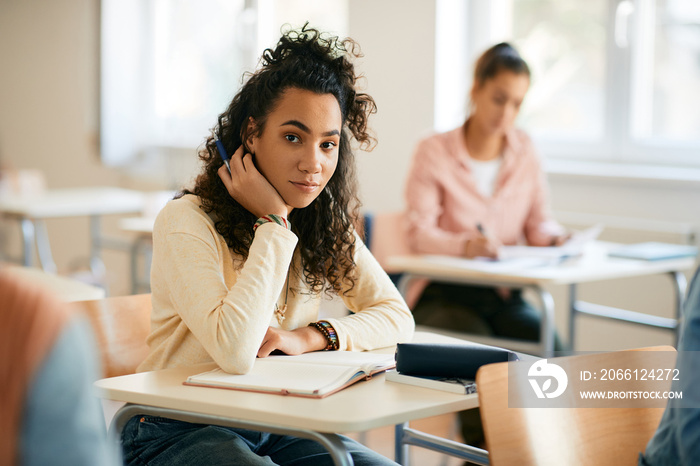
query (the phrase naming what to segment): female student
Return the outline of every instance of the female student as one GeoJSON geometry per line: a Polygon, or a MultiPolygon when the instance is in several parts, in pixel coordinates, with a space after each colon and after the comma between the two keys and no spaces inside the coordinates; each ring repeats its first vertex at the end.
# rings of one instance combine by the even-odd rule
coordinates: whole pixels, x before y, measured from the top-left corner
{"type": "MultiPolygon", "coordinates": [[[[356,78],[351,58],[357,55],[355,42],[326,36],[306,27],[283,34],[276,47],[264,51],[260,68],[251,75],[224,112],[200,156],[204,167],[193,188],[166,205],[157,218],[153,232],[152,299],[152,333],[148,339],[150,354],[138,369],[145,371],[213,361],[229,373],[247,373],[258,358],[277,350],[290,355],[322,350],[367,350],[411,339],[414,327],[413,317],[395,287],[353,230],[358,211],[350,137],[367,146],[372,140],[367,132],[367,118],[376,108],[371,96],[355,91],[356,78]],[[338,293],[352,313],[346,317],[317,321],[322,293],[338,293]],[[221,159],[230,154],[230,171],[221,159]]],[[[122,436],[127,464],[145,464],[331,464],[331,459],[315,441],[231,428],[198,425],[138,415],[128,422],[122,436]]],[[[356,464],[394,464],[350,439],[344,440],[356,464]]]]}
{"type": "MultiPolygon", "coordinates": [[[[406,185],[405,196],[408,207],[408,241],[413,251],[422,254],[439,254],[473,258],[479,256],[494,258],[498,256],[500,246],[523,242],[535,246],[560,245],[567,237],[565,230],[550,218],[547,188],[536,152],[528,135],[513,126],[530,84],[529,66],[509,43],[500,43],[485,51],[476,63],[473,84],[470,94],[471,106],[469,116],[461,126],[445,133],[432,135],[420,141],[416,149],[406,185]]],[[[539,340],[539,313],[522,299],[520,291],[440,283],[430,283],[413,308],[416,323],[474,333],[532,340],[539,340]]]]}

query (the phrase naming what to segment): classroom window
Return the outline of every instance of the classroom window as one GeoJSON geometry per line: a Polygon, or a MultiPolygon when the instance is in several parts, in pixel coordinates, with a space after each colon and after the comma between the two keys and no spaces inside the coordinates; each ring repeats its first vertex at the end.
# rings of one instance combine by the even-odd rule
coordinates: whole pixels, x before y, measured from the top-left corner
{"type": "Polygon", "coordinates": [[[166,158],[184,148],[186,153],[202,144],[221,113],[242,84],[243,72],[254,70],[263,48],[274,46],[284,24],[299,28],[306,21],[323,30],[345,34],[347,29],[347,0],[304,1],[298,0],[101,0],[101,148],[103,163],[112,166],[154,165],[152,159],[166,158]]]}
{"type": "MultiPolygon", "coordinates": [[[[519,122],[535,139],[541,151],[547,156],[620,162],[700,165],[700,131],[700,106],[690,104],[700,100],[700,3],[695,0],[488,0],[470,0],[464,7],[451,0],[438,0],[438,21],[460,22],[468,33],[462,33],[464,67],[462,89],[456,93],[466,97],[471,81],[472,63],[484,49],[502,40],[512,41],[530,65],[533,75],[530,91],[522,109],[519,122]]],[[[456,104],[451,101],[436,102],[436,111],[451,114],[450,121],[435,119],[439,130],[459,123],[456,104]]]]}
{"type": "Polygon", "coordinates": [[[160,147],[197,147],[203,140],[239,84],[242,71],[254,67],[255,25],[256,12],[243,0],[102,0],[101,109],[101,137],[103,161],[108,165],[122,165],[135,162],[160,147]]]}

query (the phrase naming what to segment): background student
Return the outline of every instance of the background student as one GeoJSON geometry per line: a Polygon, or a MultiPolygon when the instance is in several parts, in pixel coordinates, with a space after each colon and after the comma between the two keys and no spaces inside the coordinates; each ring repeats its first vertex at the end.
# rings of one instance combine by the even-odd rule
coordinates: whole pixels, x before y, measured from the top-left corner
{"type": "Polygon", "coordinates": [[[48,465],[69,466],[116,465],[122,463],[116,444],[108,440],[102,409],[92,387],[100,372],[90,327],[86,320],[72,312],[67,306],[45,290],[13,275],[0,265],[0,381],[0,433],[0,465],[48,465]]]}
{"type": "MultiPolygon", "coordinates": [[[[292,355],[319,350],[367,350],[409,340],[415,327],[411,313],[395,287],[353,230],[358,214],[351,136],[364,146],[372,141],[367,132],[367,118],[376,108],[371,96],[356,91],[352,59],[358,46],[350,40],[322,36],[317,30],[305,28],[283,34],[275,49],[263,52],[262,65],[246,82],[219,118],[214,137],[209,137],[200,158],[204,166],[192,189],[167,204],[155,221],[152,275],[152,333],[148,339],[150,353],[138,370],[151,370],[213,361],[230,373],[246,373],[258,358],[277,351],[292,355]],[[322,292],[338,293],[352,313],[346,317],[317,321],[322,292]],[[230,154],[230,171],[221,159],[230,154]]],[[[127,464],[266,464],[332,464],[329,454],[315,441],[240,429],[198,425],[147,416],[136,416],[127,423],[122,438],[127,464]]],[[[388,459],[347,438],[343,439],[356,464],[394,464],[388,459]]]]}
{"type": "MultiPolygon", "coordinates": [[[[561,245],[568,237],[564,229],[551,219],[548,203],[548,191],[537,154],[530,139],[525,132],[513,127],[530,83],[530,71],[527,64],[509,43],[500,43],[486,50],[476,62],[473,84],[470,94],[470,114],[461,126],[445,133],[432,135],[419,142],[415,151],[405,190],[409,245],[415,253],[448,255],[473,258],[478,256],[496,258],[501,245],[511,245],[522,242],[535,246],[561,245]]],[[[413,308],[416,323],[472,333],[530,340],[539,340],[540,314],[522,298],[520,290],[440,283],[429,283],[413,308]]],[[[469,415],[474,428],[464,427],[465,441],[477,443],[483,439],[477,413],[469,415]]]]}
{"type": "Polygon", "coordinates": [[[640,454],[639,466],[688,466],[700,464],[700,391],[698,385],[700,370],[700,282],[700,270],[696,270],[684,305],[676,365],[679,372],[679,379],[672,382],[671,391],[682,392],[682,398],[673,398],[669,400],[657,431],[648,444],[643,455],[640,454]]]}

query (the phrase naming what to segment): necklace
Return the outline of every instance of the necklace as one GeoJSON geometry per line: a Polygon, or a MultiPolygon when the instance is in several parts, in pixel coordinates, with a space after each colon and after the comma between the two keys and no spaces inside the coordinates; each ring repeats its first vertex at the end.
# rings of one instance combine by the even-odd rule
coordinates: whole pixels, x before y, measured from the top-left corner
{"type": "Polygon", "coordinates": [[[275,304],[275,315],[278,322],[281,326],[285,318],[285,314],[287,310],[287,305],[289,285],[290,268],[288,270],[285,283],[285,295],[283,307],[279,307],[278,303],[275,304]]]}

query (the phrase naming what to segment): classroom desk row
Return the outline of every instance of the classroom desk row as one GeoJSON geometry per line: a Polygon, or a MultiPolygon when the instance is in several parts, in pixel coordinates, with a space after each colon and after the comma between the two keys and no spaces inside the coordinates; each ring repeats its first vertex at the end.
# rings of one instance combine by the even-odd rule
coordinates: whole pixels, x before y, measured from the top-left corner
{"type": "MultiPolygon", "coordinates": [[[[676,331],[687,284],[684,273],[696,266],[693,258],[674,259],[649,262],[608,257],[607,251],[617,245],[610,243],[596,242],[591,244],[584,257],[545,266],[487,268],[475,266],[473,261],[433,256],[405,256],[388,258],[387,267],[390,272],[404,274],[399,286],[405,297],[411,281],[422,279],[446,282],[529,289],[537,296],[543,316],[539,342],[534,344],[518,341],[484,339],[476,340],[488,344],[502,345],[520,351],[543,355],[553,355],[554,331],[554,300],[545,287],[552,285],[564,285],[569,287],[569,300],[567,307],[569,314],[568,342],[571,349],[575,348],[575,334],[576,316],[584,314],[676,331]],[[650,275],[667,275],[672,279],[674,316],[668,319],[577,300],[577,286],[582,283],[650,275]]],[[[37,249],[41,266],[45,271],[56,272],[44,220],[51,218],[86,216],[90,218],[91,251],[90,256],[91,270],[98,276],[104,273],[101,250],[106,241],[101,232],[100,221],[102,215],[137,213],[141,216],[120,219],[119,229],[136,235],[130,247],[132,293],[148,292],[151,251],[151,236],[155,214],[161,205],[172,196],[172,192],[148,193],[118,188],[102,187],[91,187],[48,191],[38,196],[15,198],[0,198],[0,215],[17,219],[21,224],[25,267],[36,265],[33,255],[33,246],[37,249]],[[158,207],[148,209],[154,198],[158,207]],[[142,215],[150,209],[150,215],[142,215]]]]}
{"type": "MultiPolygon", "coordinates": [[[[21,231],[22,249],[21,263],[27,267],[41,267],[45,272],[56,273],[57,269],[53,257],[46,221],[50,219],[89,217],[90,249],[89,265],[92,273],[97,279],[104,277],[105,267],[101,257],[102,249],[109,248],[127,249],[130,243],[103,236],[101,225],[102,217],[108,215],[131,214],[153,217],[166,201],[172,197],[173,191],[158,191],[148,192],[121,188],[97,186],[66,189],[56,189],[48,190],[32,195],[0,197],[0,216],[18,223],[21,231]]],[[[124,227],[122,231],[134,231],[124,227]]]]}
{"type": "MultiPolygon", "coordinates": [[[[389,258],[388,263],[391,272],[404,274],[399,287],[405,296],[411,282],[418,279],[427,279],[436,281],[529,289],[537,296],[543,316],[539,343],[529,344],[524,342],[481,339],[483,343],[498,344],[522,351],[543,355],[553,355],[554,329],[554,302],[546,287],[550,285],[564,285],[569,287],[569,319],[568,340],[570,348],[575,348],[575,334],[576,316],[584,314],[676,331],[686,287],[685,272],[692,269],[696,263],[693,258],[674,259],[649,262],[608,257],[607,250],[617,245],[596,241],[583,258],[545,266],[485,268],[475,266],[474,262],[433,256],[406,256],[389,258]],[[672,318],[658,317],[577,300],[576,296],[578,284],[589,282],[642,276],[665,275],[671,277],[674,289],[673,306],[675,312],[672,318]]],[[[0,198],[0,215],[18,220],[22,231],[24,266],[37,266],[33,253],[35,245],[42,269],[55,274],[56,269],[44,220],[55,218],[86,216],[90,218],[90,265],[94,275],[104,276],[104,265],[101,258],[101,250],[108,240],[103,237],[100,226],[102,215],[138,213],[143,214],[156,196],[158,206],[172,196],[171,192],[149,193],[105,186],[46,191],[38,196],[0,198]]],[[[120,219],[120,230],[137,234],[130,247],[132,293],[148,291],[151,248],[151,236],[156,209],[151,208],[151,215],[120,219]]]]}
{"type": "Polygon", "coordinates": [[[93,272],[98,275],[105,270],[101,258],[102,239],[101,230],[101,217],[105,215],[136,213],[141,212],[145,205],[144,192],[110,187],[88,187],[83,188],[48,190],[34,195],[22,196],[9,196],[0,198],[0,214],[7,218],[17,220],[21,226],[23,261],[24,266],[35,266],[40,264],[45,271],[55,273],[56,269],[45,221],[49,219],[76,217],[88,217],[90,221],[90,236],[91,240],[90,265],[93,272]],[[34,246],[38,254],[38,261],[34,256],[34,246]]]}
{"type": "Polygon", "coordinates": [[[567,307],[569,314],[568,342],[571,349],[575,349],[576,317],[582,314],[663,329],[673,332],[676,336],[687,285],[684,272],[694,269],[696,260],[692,257],[648,261],[611,257],[607,253],[620,244],[597,241],[588,245],[582,257],[558,262],[524,266],[518,262],[508,263],[470,261],[451,257],[431,256],[397,256],[387,259],[391,273],[403,273],[398,288],[405,297],[412,281],[422,279],[444,282],[526,289],[531,290],[538,298],[542,313],[540,341],[536,343],[511,340],[470,336],[472,340],[487,344],[502,346],[515,350],[548,357],[554,354],[554,301],[546,287],[552,285],[564,285],[569,287],[569,300],[567,307]],[[673,317],[667,318],[577,300],[577,286],[584,283],[656,275],[669,277],[673,286],[673,295],[669,296],[670,308],[674,309],[673,317]]]}
{"type": "MultiPolygon", "coordinates": [[[[568,311],[570,315],[568,334],[569,347],[575,348],[575,324],[577,315],[585,314],[676,331],[686,287],[684,272],[692,269],[696,263],[693,258],[674,259],[649,262],[608,257],[607,251],[616,245],[609,243],[595,242],[583,258],[546,266],[486,268],[474,266],[474,262],[433,256],[407,256],[390,258],[387,265],[391,272],[404,274],[399,289],[405,294],[411,281],[425,278],[436,281],[529,289],[538,297],[543,316],[540,342],[534,345],[511,341],[509,346],[517,350],[544,355],[553,354],[554,328],[554,300],[545,287],[549,285],[564,285],[569,287],[568,311]],[[649,275],[666,275],[671,277],[674,288],[674,316],[670,318],[657,317],[582,301],[576,299],[577,286],[582,283],[649,275]]],[[[107,242],[101,232],[100,223],[102,215],[138,213],[142,216],[121,219],[120,229],[137,234],[131,246],[131,277],[133,294],[148,290],[151,247],[150,240],[155,213],[173,193],[169,192],[148,193],[132,190],[108,187],[87,187],[71,189],[49,190],[37,196],[0,198],[0,215],[18,220],[21,226],[23,245],[23,261],[25,266],[37,266],[32,250],[36,246],[42,270],[55,273],[56,269],[44,220],[55,218],[86,216],[90,218],[90,266],[96,277],[105,274],[100,251],[107,242]],[[139,257],[144,264],[140,272],[139,257]],[[142,215],[150,209],[150,215],[142,215]]],[[[485,339],[486,344],[504,344],[504,342],[485,339]]]]}
{"type": "MultiPolygon", "coordinates": [[[[524,266],[522,262],[491,263],[466,260],[452,257],[411,255],[407,256],[395,256],[387,258],[387,272],[402,275],[398,287],[403,296],[407,296],[412,281],[427,279],[432,281],[524,289],[530,290],[537,297],[542,316],[539,342],[533,343],[516,340],[469,335],[471,340],[486,344],[506,347],[527,353],[551,357],[554,352],[555,316],[555,302],[547,287],[557,285],[568,286],[569,297],[566,307],[569,317],[567,340],[570,349],[575,349],[576,322],[579,315],[586,315],[668,330],[676,335],[687,285],[685,273],[695,268],[696,259],[691,257],[648,261],[610,257],[607,252],[621,245],[615,243],[596,241],[588,245],[582,257],[553,263],[524,266]],[[670,278],[674,293],[669,296],[669,308],[673,309],[673,317],[661,317],[589,302],[577,299],[578,286],[586,283],[655,275],[670,278]]],[[[148,277],[151,249],[152,218],[128,218],[121,221],[122,229],[139,234],[132,248],[132,293],[148,291],[148,277]],[[143,271],[138,268],[139,256],[144,264],[143,271]]],[[[450,335],[464,337],[454,332],[446,332],[450,335]]]]}

